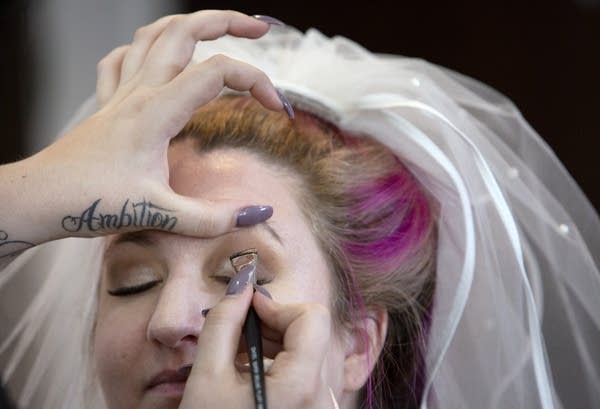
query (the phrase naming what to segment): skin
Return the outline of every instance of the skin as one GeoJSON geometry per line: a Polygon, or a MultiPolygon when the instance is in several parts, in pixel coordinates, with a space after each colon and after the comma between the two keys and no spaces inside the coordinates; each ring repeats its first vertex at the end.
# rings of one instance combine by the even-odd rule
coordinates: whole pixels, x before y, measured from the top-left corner
{"type": "MultiPolygon", "coordinates": [[[[267,164],[253,154],[239,149],[218,150],[200,155],[194,151],[189,141],[173,145],[169,152],[170,183],[174,191],[182,195],[212,199],[237,199],[271,203],[276,210],[267,229],[264,224],[207,239],[189,237],[156,231],[144,232],[147,242],[133,241],[116,242],[120,236],[112,238],[106,250],[94,339],[94,357],[100,381],[110,408],[176,408],[182,398],[181,391],[146,389],[149,380],[159,372],[195,362],[198,342],[205,320],[200,313],[201,309],[213,307],[223,296],[227,281],[218,276],[233,276],[233,271],[227,267],[230,253],[252,247],[258,248],[260,258],[258,279],[269,281],[263,285],[279,303],[315,303],[325,307],[330,304],[331,292],[327,262],[294,198],[294,184],[291,177],[282,177],[282,170],[267,164]],[[123,286],[139,284],[160,279],[160,284],[138,294],[119,297],[106,292],[123,286]]],[[[333,337],[320,373],[329,385],[342,385],[344,381],[344,360],[347,352],[341,339],[333,337]]],[[[265,344],[266,355],[273,357],[283,348],[281,343],[268,340],[265,344]]]]}

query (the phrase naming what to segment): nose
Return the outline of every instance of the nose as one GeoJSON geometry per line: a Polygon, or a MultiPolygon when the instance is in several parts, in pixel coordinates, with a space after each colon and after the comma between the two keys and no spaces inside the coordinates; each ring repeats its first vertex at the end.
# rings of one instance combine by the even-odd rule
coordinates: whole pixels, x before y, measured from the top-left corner
{"type": "Polygon", "coordinates": [[[198,288],[185,280],[174,280],[165,282],[147,327],[147,338],[151,341],[170,348],[179,348],[188,345],[195,346],[204,321],[202,310],[211,306],[216,302],[214,294],[198,288]]]}

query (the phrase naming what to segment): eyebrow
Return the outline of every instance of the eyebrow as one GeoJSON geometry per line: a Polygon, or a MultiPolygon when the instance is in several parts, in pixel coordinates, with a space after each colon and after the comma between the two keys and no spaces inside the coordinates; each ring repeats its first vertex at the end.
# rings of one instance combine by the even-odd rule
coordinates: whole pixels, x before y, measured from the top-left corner
{"type": "Polygon", "coordinates": [[[274,229],[268,221],[262,223],[260,223],[252,227],[262,227],[271,234],[271,235],[280,245],[284,246],[283,240],[276,230],[274,229]]]}
{"type": "MultiPolygon", "coordinates": [[[[124,243],[132,243],[147,247],[152,247],[157,245],[156,240],[150,236],[149,236],[148,231],[139,231],[129,232],[121,234],[112,241],[107,249],[107,250],[124,243]]],[[[267,221],[250,227],[250,229],[253,229],[261,227],[266,231],[282,246],[284,246],[283,240],[277,231],[267,221]]],[[[230,234],[238,232],[243,230],[235,230],[224,234],[230,234]]]]}

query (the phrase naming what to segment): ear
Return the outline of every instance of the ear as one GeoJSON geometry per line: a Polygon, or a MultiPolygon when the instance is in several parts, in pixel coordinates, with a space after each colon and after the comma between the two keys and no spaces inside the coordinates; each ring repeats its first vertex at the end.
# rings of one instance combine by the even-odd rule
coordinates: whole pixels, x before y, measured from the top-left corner
{"type": "Polygon", "coordinates": [[[357,321],[349,335],[344,364],[344,389],[350,391],[358,391],[364,386],[380,355],[385,342],[388,325],[388,315],[387,310],[382,307],[375,307],[368,310],[364,318],[357,321]]]}

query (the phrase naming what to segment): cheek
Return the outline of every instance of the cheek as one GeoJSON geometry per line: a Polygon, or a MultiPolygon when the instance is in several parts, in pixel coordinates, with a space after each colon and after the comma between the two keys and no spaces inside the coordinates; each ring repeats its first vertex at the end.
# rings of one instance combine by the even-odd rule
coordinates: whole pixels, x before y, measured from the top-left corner
{"type": "Polygon", "coordinates": [[[302,231],[296,235],[301,240],[287,240],[295,245],[288,250],[288,261],[284,263],[285,269],[278,274],[272,284],[265,287],[272,293],[274,300],[283,303],[318,303],[328,307],[332,306],[332,276],[325,258],[318,248],[316,243],[308,232],[302,231]]]}
{"type": "Polygon", "coordinates": [[[133,305],[119,308],[108,305],[100,305],[97,316],[97,321],[93,341],[93,356],[99,379],[106,396],[118,396],[135,389],[137,367],[144,361],[144,350],[146,343],[146,327],[147,317],[142,307],[133,305]]]}
{"type": "Polygon", "coordinates": [[[264,285],[271,294],[274,300],[280,303],[290,304],[293,303],[318,303],[328,307],[331,307],[331,300],[330,279],[327,271],[323,271],[313,270],[309,272],[296,270],[298,271],[281,272],[272,283],[264,285]]]}

